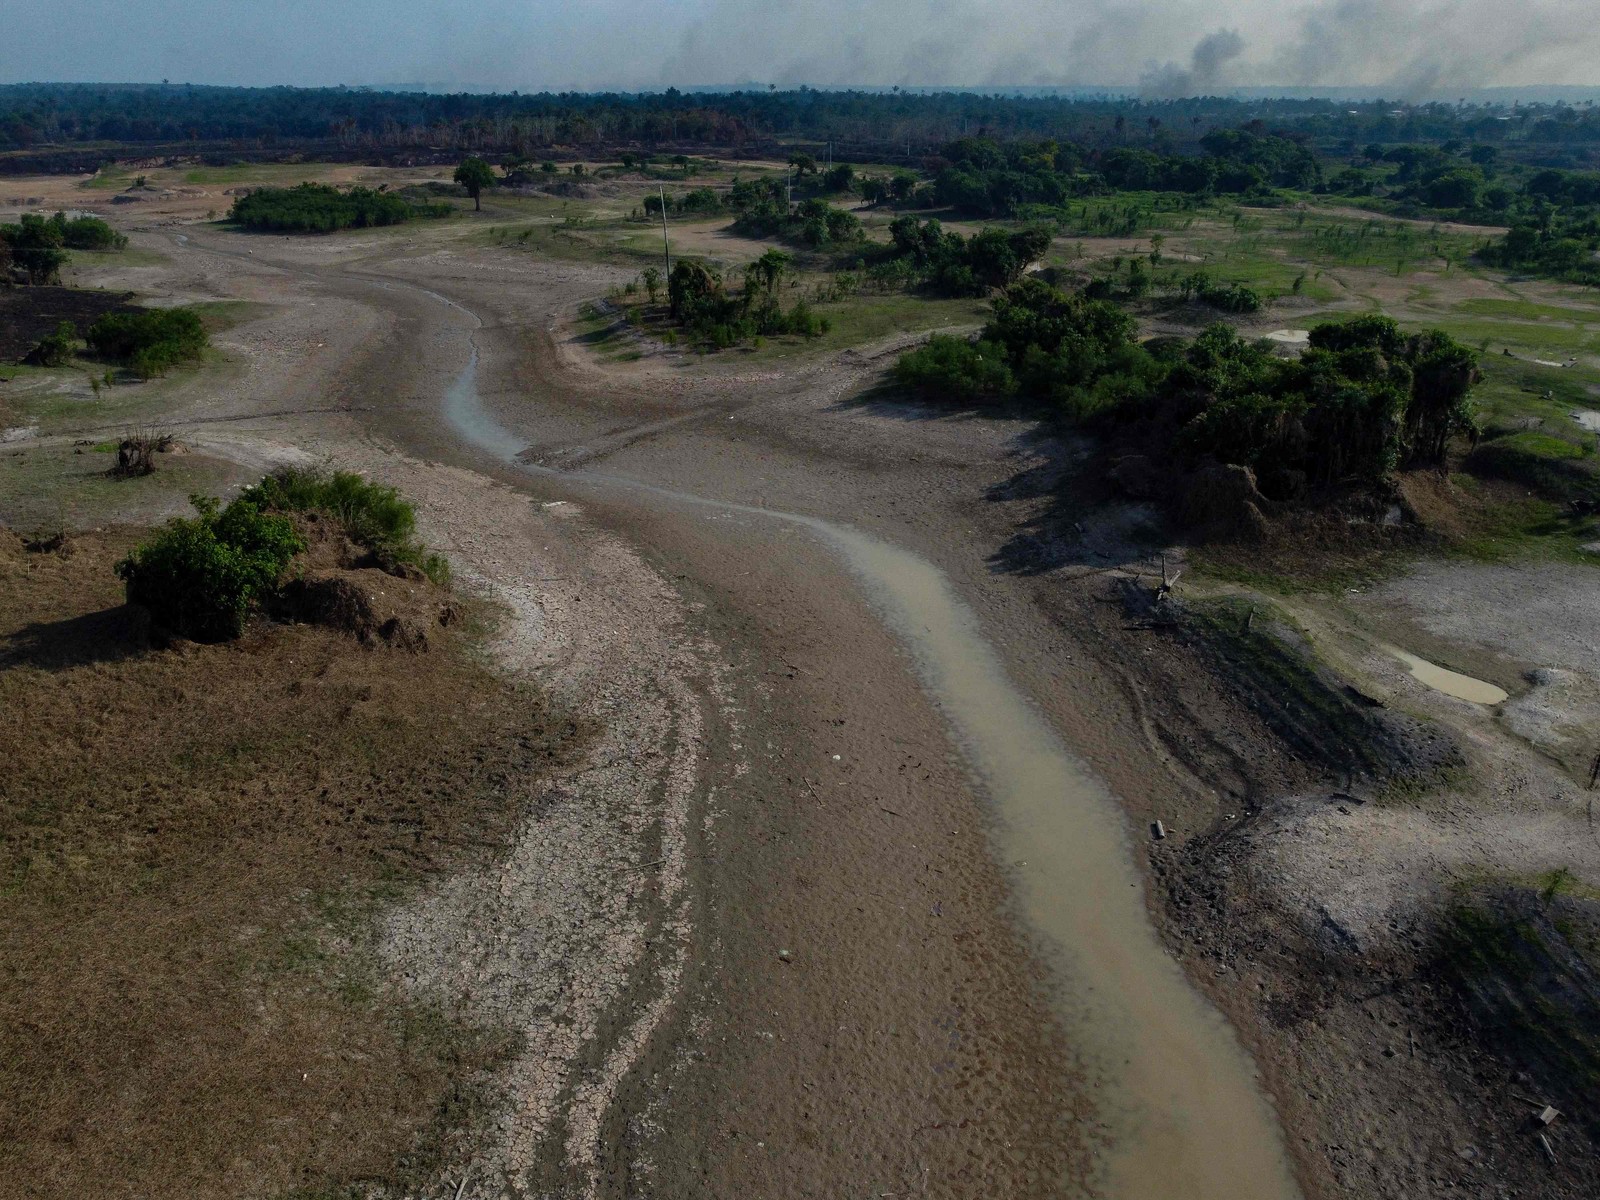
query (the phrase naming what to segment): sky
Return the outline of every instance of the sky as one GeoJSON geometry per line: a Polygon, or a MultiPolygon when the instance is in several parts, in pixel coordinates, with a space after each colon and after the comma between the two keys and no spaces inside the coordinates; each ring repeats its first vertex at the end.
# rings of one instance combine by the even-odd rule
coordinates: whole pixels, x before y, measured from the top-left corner
{"type": "Polygon", "coordinates": [[[1600,21],[1594,0],[1145,0],[663,0],[45,0],[0,1],[0,81],[180,82],[250,85],[425,85],[504,90],[655,90],[671,85],[1136,86],[1154,95],[1198,94],[1240,86],[1386,86],[1399,93],[1538,84],[1600,85],[1600,21]]]}

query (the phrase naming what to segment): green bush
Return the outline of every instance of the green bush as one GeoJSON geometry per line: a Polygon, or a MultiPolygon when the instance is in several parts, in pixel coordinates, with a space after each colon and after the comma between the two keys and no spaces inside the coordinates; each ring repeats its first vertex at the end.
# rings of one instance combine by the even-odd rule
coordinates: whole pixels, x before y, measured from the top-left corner
{"type": "Polygon", "coordinates": [[[87,340],[91,348],[105,358],[126,362],[142,377],[149,378],[162,374],[174,366],[201,358],[210,341],[199,315],[190,309],[179,307],[108,314],[97,320],[88,331],[87,340]]]}
{"type": "Polygon", "coordinates": [[[287,467],[278,470],[247,491],[236,501],[264,512],[320,512],[335,520],[352,540],[368,549],[387,570],[401,563],[417,567],[437,584],[448,582],[448,563],[439,555],[426,552],[415,540],[416,510],[391,487],[373,483],[352,472],[287,467]]]}
{"type": "Polygon", "coordinates": [[[253,504],[238,499],[220,512],[217,500],[193,495],[197,517],[175,519],[115,567],[124,582],[128,601],[148,609],[157,627],[201,641],[218,641],[238,636],[250,611],[275,589],[292,556],[304,547],[287,518],[263,512],[253,504]]]}
{"type": "Polygon", "coordinates": [[[893,368],[897,381],[935,400],[963,404],[992,403],[1014,393],[1017,383],[1006,361],[1005,348],[991,341],[974,342],[948,335],[933,335],[925,345],[902,356],[893,368]]]}
{"type": "Polygon", "coordinates": [[[345,190],[326,184],[305,183],[289,188],[262,188],[235,200],[228,219],[250,230],[325,233],[344,229],[400,224],[415,218],[435,218],[449,215],[453,208],[447,204],[415,204],[398,195],[358,186],[345,190]]]}
{"type": "Polygon", "coordinates": [[[64,245],[70,248],[95,251],[119,251],[127,247],[128,239],[102,219],[86,216],[69,219],[59,212],[51,219],[61,229],[64,245]]]}
{"type": "MultiPolygon", "coordinates": [[[[1045,412],[1067,421],[1125,425],[1150,457],[1183,470],[1206,458],[1256,469],[1264,491],[1275,498],[1297,497],[1309,487],[1374,486],[1400,466],[1441,466],[1451,437],[1474,430],[1471,388],[1478,378],[1475,353],[1438,331],[1406,335],[1390,318],[1372,316],[1312,328],[1309,347],[1296,359],[1281,359],[1272,348],[1244,339],[1227,324],[1214,324],[1192,340],[1140,346],[1132,318],[1115,303],[1026,278],[995,298],[992,318],[975,343],[943,335],[900,357],[895,378],[935,400],[970,405],[1017,393],[1045,412]]],[[[1474,455],[1506,472],[1518,466],[1507,451],[1474,455]]],[[[1557,472],[1564,480],[1574,474],[1569,463],[1557,472]]]]}
{"type": "Polygon", "coordinates": [[[71,321],[63,321],[57,327],[55,332],[43,338],[28,355],[29,359],[42,367],[57,367],[67,365],[71,360],[77,345],[77,328],[71,321]]]}

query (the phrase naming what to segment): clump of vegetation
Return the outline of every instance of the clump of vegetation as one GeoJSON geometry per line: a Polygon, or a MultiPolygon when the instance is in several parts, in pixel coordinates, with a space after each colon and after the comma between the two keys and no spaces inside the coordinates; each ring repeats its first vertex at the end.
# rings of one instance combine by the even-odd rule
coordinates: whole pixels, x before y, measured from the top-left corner
{"type": "Polygon", "coordinates": [[[28,356],[28,361],[43,367],[58,367],[68,365],[77,349],[78,338],[76,325],[70,321],[61,321],[55,331],[41,339],[28,356]]]}
{"type": "Polygon", "coordinates": [[[679,195],[645,195],[643,209],[645,218],[660,220],[664,200],[667,215],[699,216],[715,216],[727,210],[719,193],[708,187],[700,187],[679,195]]]}
{"type": "Polygon", "coordinates": [[[124,581],[129,602],[145,607],[158,627],[198,641],[222,641],[239,635],[250,612],[276,589],[293,555],[304,547],[288,518],[268,513],[243,497],[220,509],[217,500],[194,495],[195,517],[175,519],[116,566],[116,574],[124,581]]]}
{"type": "Polygon", "coordinates": [[[444,557],[427,551],[415,540],[416,515],[414,506],[402,498],[395,488],[371,482],[352,472],[286,467],[269,475],[239,498],[265,512],[321,512],[337,522],[350,539],[373,553],[376,565],[391,572],[407,566],[420,570],[436,584],[448,582],[449,567],[444,557]]]}
{"type": "Polygon", "coordinates": [[[441,218],[453,211],[449,204],[420,204],[384,191],[359,186],[343,189],[326,184],[304,183],[288,188],[262,188],[235,200],[228,219],[248,229],[260,231],[327,233],[349,228],[362,228],[400,224],[416,218],[441,218]]]}
{"type": "Polygon", "coordinates": [[[859,220],[851,213],[813,196],[791,208],[788,200],[787,185],[783,180],[746,180],[735,183],[729,192],[727,206],[738,214],[733,226],[736,231],[754,237],[779,237],[813,249],[851,244],[860,241],[864,235],[859,220]]]}
{"type": "Polygon", "coordinates": [[[900,381],[935,399],[988,404],[1016,394],[1064,421],[1087,422],[1137,443],[1159,477],[1209,463],[1251,468],[1265,495],[1279,500],[1299,499],[1310,489],[1378,485],[1398,466],[1439,466],[1451,435],[1473,430],[1470,389],[1478,377],[1475,353],[1440,332],[1404,335],[1392,320],[1377,315],[1313,328],[1308,349],[1295,359],[1283,359],[1272,348],[1247,341],[1226,325],[1213,325],[1189,343],[1174,340],[1149,348],[1136,343],[1133,318],[1113,301],[1066,293],[1037,280],[1024,280],[995,300],[993,317],[975,342],[965,345],[944,337],[902,357],[895,370],[900,381]]]}
{"type": "Polygon", "coordinates": [[[1519,224],[1510,229],[1505,236],[1480,250],[1477,257],[1489,265],[1600,287],[1600,217],[1592,216],[1578,220],[1558,220],[1548,217],[1540,224],[1519,224]]]}
{"type": "Polygon", "coordinates": [[[60,283],[60,270],[68,260],[63,229],[55,221],[33,214],[23,214],[19,223],[0,225],[0,246],[4,247],[10,262],[4,282],[10,283],[9,274],[17,274],[22,282],[36,287],[60,283]]]}
{"type": "Polygon", "coordinates": [[[201,317],[192,308],[176,307],[127,313],[111,313],[100,318],[88,329],[87,338],[89,346],[104,358],[127,364],[138,376],[149,379],[164,374],[174,366],[200,360],[210,342],[201,317]]]}
{"type": "Polygon", "coordinates": [[[988,339],[976,340],[935,333],[924,345],[901,356],[893,370],[898,382],[935,401],[971,406],[1013,396],[1016,390],[1016,378],[1009,365],[1004,347],[988,339]]]}
{"type": "MultiPolygon", "coordinates": [[[[671,319],[697,339],[721,350],[759,336],[786,334],[815,338],[829,330],[827,319],[816,314],[804,299],[785,310],[779,300],[779,290],[792,259],[780,251],[770,250],[745,268],[742,290],[729,294],[720,275],[697,261],[679,260],[667,281],[668,306],[671,319]]],[[[656,285],[645,284],[653,293],[656,285]]]]}
{"type": "Polygon", "coordinates": [[[216,499],[193,495],[196,517],[175,519],[116,566],[129,601],[148,608],[157,627],[200,641],[216,641],[238,636],[249,614],[276,598],[292,557],[307,547],[290,516],[297,513],[320,513],[335,522],[351,540],[371,552],[373,565],[395,574],[412,568],[439,585],[449,581],[448,565],[441,556],[429,553],[415,541],[415,509],[392,488],[365,480],[355,473],[284,467],[221,508],[216,499]]]}
{"type": "Polygon", "coordinates": [[[50,221],[62,232],[63,242],[68,248],[102,252],[119,251],[126,248],[128,239],[104,220],[87,215],[69,219],[64,213],[58,211],[50,221]]]}
{"type": "Polygon", "coordinates": [[[1204,272],[1195,272],[1176,281],[1175,289],[1180,299],[1186,302],[1192,300],[1229,313],[1245,314],[1257,312],[1263,307],[1263,300],[1259,292],[1252,288],[1239,284],[1221,284],[1213,280],[1204,272]]]}
{"type": "Polygon", "coordinates": [[[892,257],[869,271],[869,277],[880,280],[897,276],[948,296],[981,296],[1014,283],[1049,248],[1051,232],[1039,226],[1014,232],[998,229],[984,229],[969,238],[945,230],[936,218],[923,222],[904,215],[890,223],[892,257]]]}

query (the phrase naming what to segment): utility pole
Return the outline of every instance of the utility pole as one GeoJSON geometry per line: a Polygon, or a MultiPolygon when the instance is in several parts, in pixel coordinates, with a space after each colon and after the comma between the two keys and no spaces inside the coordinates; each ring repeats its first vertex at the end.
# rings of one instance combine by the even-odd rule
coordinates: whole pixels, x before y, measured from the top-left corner
{"type": "Polygon", "coordinates": [[[667,280],[670,282],[671,273],[670,244],[668,236],[667,212],[664,194],[664,185],[658,185],[661,207],[661,213],[663,232],[664,250],[667,280]]]}
{"type": "Polygon", "coordinates": [[[786,212],[792,209],[792,184],[794,169],[792,165],[788,168],[786,176],[786,212]]]}

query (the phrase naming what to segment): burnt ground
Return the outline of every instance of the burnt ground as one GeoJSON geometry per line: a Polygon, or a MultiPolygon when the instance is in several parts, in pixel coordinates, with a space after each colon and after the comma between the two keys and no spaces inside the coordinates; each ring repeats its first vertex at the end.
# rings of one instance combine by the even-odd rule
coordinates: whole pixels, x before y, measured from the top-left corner
{"type": "Polygon", "coordinates": [[[51,286],[31,287],[18,286],[8,288],[0,287],[0,362],[20,362],[42,337],[54,332],[62,321],[71,321],[82,335],[99,317],[109,312],[134,311],[131,293],[125,293],[51,286]]]}
{"type": "MultiPolygon", "coordinates": [[[[472,1152],[470,1129],[496,1096],[488,1073],[517,1048],[516,1032],[469,1019],[444,1002],[406,997],[372,948],[371,923],[378,907],[490,855],[535,808],[541,781],[568,759],[579,733],[527,688],[504,683],[472,659],[459,621],[431,630],[425,653],[350,629],[258,622],[233,644],[152,646],[141,613],[124,605],[111,566],[139,534],[125,529],[72,537],[63,548],[41,553],[0,532],[0,710],[27,717],[0,723],[0,885],[0,1092],[27,1099],[0,1112],[0,1195],[323,1194],[356,1180],[401,1191],[472,1152]]],[[[429,585],[368,570],[343,571],[346,587],[388,596],[400,612],[441,611],[429,585]]]]}

